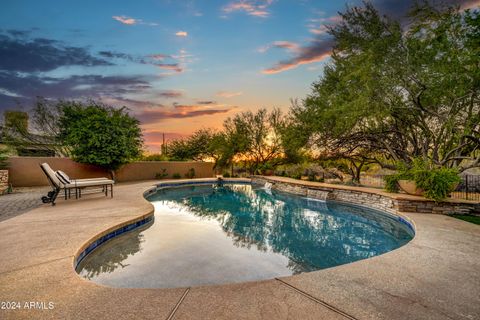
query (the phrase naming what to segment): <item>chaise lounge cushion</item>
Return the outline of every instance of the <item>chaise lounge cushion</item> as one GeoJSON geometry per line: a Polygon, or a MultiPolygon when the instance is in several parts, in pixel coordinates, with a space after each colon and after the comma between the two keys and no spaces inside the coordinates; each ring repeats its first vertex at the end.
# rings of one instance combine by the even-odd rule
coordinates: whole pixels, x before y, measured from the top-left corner
{"type": "Polygon", "coordinates": [[[60,170],[57,170],[55,173],[56,176],[60,181],[61,182],[66,185],[71,183],[71,180],[67,174],[60,170]]]}
{"type": "Polygon", "coordinates": [[[68,184],[65,185],[65,188],[76,188],[89,187],[98,186],[113,185],[115,181],[106,179],[101,179],[103,180],[99,180],[79,181],[72,181],[72,183],[68,184]]]}

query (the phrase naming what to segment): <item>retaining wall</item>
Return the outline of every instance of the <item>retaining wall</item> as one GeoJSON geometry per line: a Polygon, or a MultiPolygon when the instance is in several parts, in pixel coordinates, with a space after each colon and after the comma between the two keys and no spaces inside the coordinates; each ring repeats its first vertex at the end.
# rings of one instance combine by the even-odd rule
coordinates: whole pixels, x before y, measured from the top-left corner
{"type": "MultiPolygon", "coordinates": [[[[48,185],[48,181],[39,165],[46,162],[51,166],[53,170],[61,170],[68,174],[71,178],[79,179],[101,177],[110,177],[110,173],[99,167],[91,165],[80,164],[68,158],[50,157],[11,157],[9,160],[9,182],[15,187],[40,186],[48,185]]],[[[186,173],[193,167],[195,171],[196,178],[206,178],[213,177],[213,163],[203,162],[181,162],[159,161],[142,161],[128,164],[122,167],[116,174],[116,180],[120,182],[146,180],[150,180],[155,179],[157,174],[162,173],[162,169],[166,169],[167,178],[172,178],[172,174],[179,173],[183,179],[186,173]]]]}
{"type": "Polygon", "coordinates": [[[272,189],[291,193],[317,199],[321,199],[334,200],[358,204],[392,213],[411,212],[441,214],[466,214],[480,211],[480,204],[472,201],[465,200],[449,199],[443,202],[435,202],[422,197],[400,194],[392,194],[377,189],[357,187],[353,187],[310,182],[281,177],[262,177],[256,176],[252,178],[252,182],[264,184],[268,182],[272,183],[272,189]]]}

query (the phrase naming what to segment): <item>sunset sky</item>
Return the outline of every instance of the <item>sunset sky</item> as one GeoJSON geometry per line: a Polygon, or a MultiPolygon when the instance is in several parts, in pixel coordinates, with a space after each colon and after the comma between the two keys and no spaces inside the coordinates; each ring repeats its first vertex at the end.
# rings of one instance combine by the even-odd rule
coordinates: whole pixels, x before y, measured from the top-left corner
{"type": "MultiPolygon", "coordinates": [[[[328,62],[331,41],[323,25],[338,23],[338,11],[343,11],[346,4],[355,5],[360,1],[292,0],[237,1],[197,0],[153,0],[131,1],[109,0],[56,1],[42,0],[2,0],[0,14],[0,110],[30,110],[36,96],[51,98],[94,98],[115,106],[127,106],[142,123],[147,145],[151,151],[158,151],[162,133],[166,133],[169,139],[187,135],[200,128],[209,127],[219,128],[225,118],[241,111],[277,107],[287,110],[291,99],[302,98],[309,92],[311,83],[321,76],[324,64],[328,62]]],[[[410,1],[378,0],[373,2],[382,12],[398,16],[403,15],[410,5],[410,1]]],[[[475,7],[480,1],[449,1],[467,7],[475,7]]]]}

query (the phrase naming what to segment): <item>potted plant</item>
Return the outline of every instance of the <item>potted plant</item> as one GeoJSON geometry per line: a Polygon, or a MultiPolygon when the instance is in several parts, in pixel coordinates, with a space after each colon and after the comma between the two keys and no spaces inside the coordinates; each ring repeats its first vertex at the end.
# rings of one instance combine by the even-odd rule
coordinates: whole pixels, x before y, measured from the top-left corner
{"type": "Polygon", "coordinates": [[[7,168],[8,166],[8,149],[6,148],[0,148],[0,194],[3,194],[7,189],[8,191],[9,172],[7,168]]]}
{"type": "Polygon", "coordinates": [[[404,179],[400,179],[399,181],[398,179],[398,184],[401,189],[408,194],[421,196],[424,195],[424,190],[420,188],[418,188],[416,183],[414,180],[404,179]]]}
{"type": "Polygon", "coordinates": [[[455,190],[461,180],[456,169],[440,167],[436,167],[421,159],[415,159],[410,167],[408,167],[404,164],[398,165],[399,169],[397,174],[391,175],[385,177],[386,186],[386,190],[390,192],[398,192],[399,188],[408,194],[415,195],[422,195],[428,198],[436,201],[440,201],[448,197],[451,192],[455,190]]]}

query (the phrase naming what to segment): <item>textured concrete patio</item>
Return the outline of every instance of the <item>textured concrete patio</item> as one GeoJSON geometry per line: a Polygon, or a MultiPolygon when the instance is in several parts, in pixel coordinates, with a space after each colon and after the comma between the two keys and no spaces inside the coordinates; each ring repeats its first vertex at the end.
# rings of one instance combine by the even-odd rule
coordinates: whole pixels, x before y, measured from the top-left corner
{"type": "Polygon", "coordinates": [[[78,250],[99,234],[116,226],[153,214],[153,206],[143,198],[143,192],[154,184],[150,182],[118,184],[113,199],[92,194],[80,200],[59,201],[56,207],[45,205],[13,218],[0,222],[0,301],[20,302],[22,308],[18,310],[0,310],[0,319],[262,319],[480,319],[480,226],[445,216],[428,214],[404,214],[415,222],[417,234],[411,242],[403,247],[380,256],[329,269],[278,279],[232,285],[170,289],[128,289],[104,287],[79,277],[73,267],[73,259],[78,250]],[[24,304],[32,302],[44,302],[45,308],[25,309],[24,304]],[[48,302],[53,302],[53,308],[49,308],[48,302]]]}

